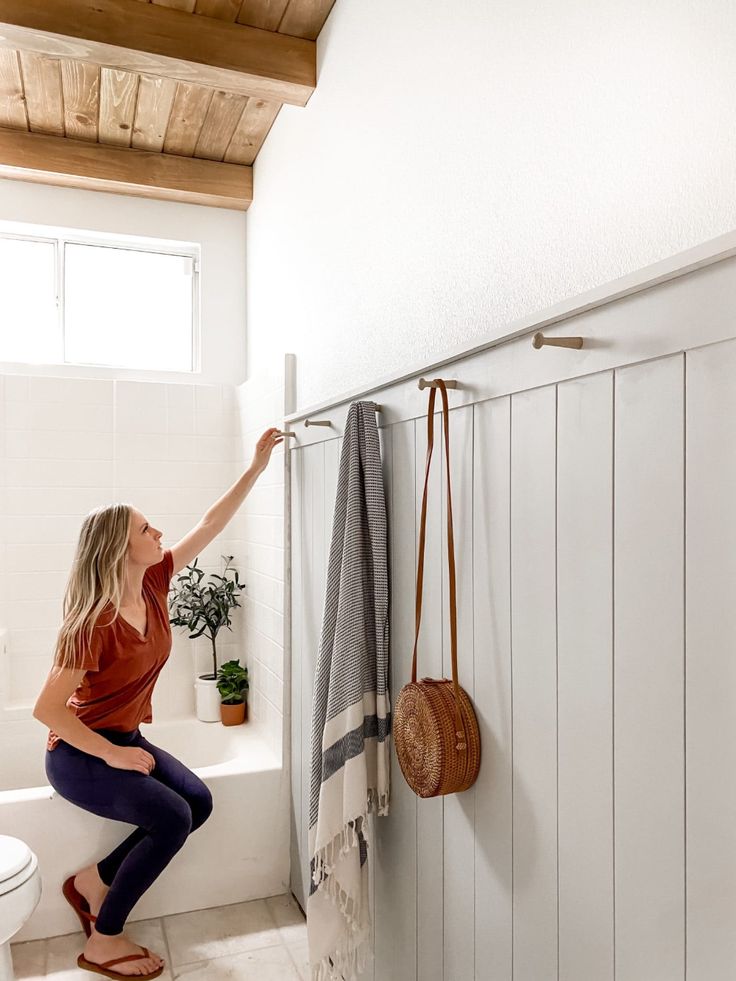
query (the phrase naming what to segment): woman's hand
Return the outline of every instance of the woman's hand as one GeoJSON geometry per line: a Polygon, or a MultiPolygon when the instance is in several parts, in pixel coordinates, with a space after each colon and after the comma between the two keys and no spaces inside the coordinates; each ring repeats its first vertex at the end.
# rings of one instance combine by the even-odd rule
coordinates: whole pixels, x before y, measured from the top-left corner
{"type": "Polygon", "coordinates": [[[147,775],[155,768],[155,759],[151,754],[142,748],[130,746],[117,746],[113,744],[105,760],[108,765],[114,768],[129,770],[136,770],[147,775]]]}
{"type": "Polygon", "coordinates": [[[251,467],[259,472],[265,469],[269,462],[271,453],[274,447],[283,441],[283,436],[280,435],[280,430],[274,426],[265,431],[258,441],[255,449],[251,467]]]}

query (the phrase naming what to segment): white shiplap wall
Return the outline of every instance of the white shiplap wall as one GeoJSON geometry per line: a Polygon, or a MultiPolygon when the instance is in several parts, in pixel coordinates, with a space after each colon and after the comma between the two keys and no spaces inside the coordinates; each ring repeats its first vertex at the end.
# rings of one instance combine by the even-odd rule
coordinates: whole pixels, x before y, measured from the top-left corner
{"type": "MultiPolygon", "coordinates": [[[[736,976],[736,675],[733,656],[736,525],[732,503],[736,495],[736,331],[730,311],[736,290],[736,261],[731,257],[549,328],[548,334],[583,334],[585,351],[532,350],[528,337],[430,373],[459,379],[464,389],[450,394],[452,488],[458,584],[459,679],[473,700],[481,729],[482,761],[479,779],[466,793],[423,801],[413,796],[393,755],[391,814],[371,822],[376,834],[369,853],[376,960],[365,976],[386,981],[729,981],[736,976]]],[[[302,902],[307,884],[306,828],[311,700],[342,431],[336,412],[324,411],[336,424],[328,431],[298,429],[291,454],[293,890],[302,902]]],[[[368,396],[385,405],[380,420],[390,526],[392,703],[411,672],[416,554],[426,447],[426,421],[414,402],[387,387],[368,396]]],[[[438,413],[429,502],[419,676],[450,677],[444,471],[438,413]]]]}

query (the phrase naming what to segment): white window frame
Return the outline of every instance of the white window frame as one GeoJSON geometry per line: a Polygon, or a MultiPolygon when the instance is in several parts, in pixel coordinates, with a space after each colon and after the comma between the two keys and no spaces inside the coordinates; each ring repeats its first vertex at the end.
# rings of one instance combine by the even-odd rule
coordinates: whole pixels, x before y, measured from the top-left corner
{"type": "Polygon", "coordinates": [[[54,228],[48,229],[55,234],[42,234],[40,226],[32,226],[39,231],[9,230],[0,223],[0,239],[8,239],[53,244],[55,253],[55,300],[57,311],[57,361],[41,363],[86,368],[119,369],[139,372],[183,374],[201,374],[201,290],[200,277],[201,249],[199,244],[179,242],[140,236],[117,236],[105,233],[85,232],[54,228]],[[191,368],[187,369],[146,368],[141,366],[117,365],[93,362],[76,362],[65,359],[65,248],[67,244],[103,247],[189,258],[192,262],[191,368]]]}

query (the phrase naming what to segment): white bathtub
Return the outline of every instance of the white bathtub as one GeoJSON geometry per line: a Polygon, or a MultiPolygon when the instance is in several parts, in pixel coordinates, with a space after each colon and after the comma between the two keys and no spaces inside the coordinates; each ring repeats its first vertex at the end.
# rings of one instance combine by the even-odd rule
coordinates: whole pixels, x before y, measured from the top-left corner
{"type": "MultiPolygon", "coordinates": [[[[195,831],[128,916],[130,921],[268,897],[289,891],[289,780],[276,756],[250,723],[229,727],[192,718],[142,725],[141,732],[149,741],[173,754],[205,781],[213,794],[214,808],[207,822],[195,831]]],[[[67,876],[103,857],[134,830],[134,825],[105,819],[85,811],[60,797],[47,782],[44,766],[48,729],[34,718],[0,721],[0,833],[22,838],[37,855],[42,878],[42,897],[30,920],[13,939],[13,943],[80,931],[80,923],[61,893],[61,884],[67,876]]]]}

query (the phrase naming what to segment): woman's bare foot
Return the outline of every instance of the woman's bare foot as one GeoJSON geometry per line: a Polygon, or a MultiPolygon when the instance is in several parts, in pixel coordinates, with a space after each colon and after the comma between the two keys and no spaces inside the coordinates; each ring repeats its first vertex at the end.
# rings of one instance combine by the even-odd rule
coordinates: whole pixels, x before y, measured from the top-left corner
{"type": "Polygon", "coordinates": [[[101,905],[110,888],[101,881],[96,864],[82,870],[74,879],[74,887],[86,900],[92,914],[97,915],[101,905]]]}
{"type": "Polygon", "coordinates": [[[150,951],[151,956],[147,958],[143,955],[142,947],[136,944],[124,933],[112,936],[97,933],[93,923],[91,935],[88,939],[84,951],[84,956],[88,961],[98,964],[131,954],[140,953],[140,959],[130,961],[115,965],[111,969],[122,974],[132,976],[148,974],[164,964],[164,960],[154,953],[150,951]]]}

